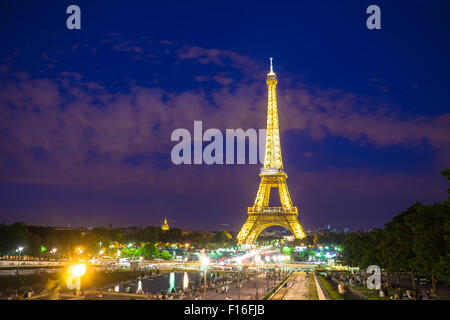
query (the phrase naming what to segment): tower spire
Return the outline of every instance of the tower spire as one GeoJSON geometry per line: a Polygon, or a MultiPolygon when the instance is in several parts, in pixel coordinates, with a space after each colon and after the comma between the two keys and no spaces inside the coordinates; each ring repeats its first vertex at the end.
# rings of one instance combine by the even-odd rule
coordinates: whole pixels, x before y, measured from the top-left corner
{"type": "Polygon", "coordinates": [[[273,70],[273,57],[270,57],[270,73],[269,71],[268,75],[275,75],[274,71],[273,70]]]}
{"type": "Polygon", "coordinates": [[[276,75],[273,71],[273,58],[270,56],[270,71],[267,75],[266,81],[268,88],[267,119],[267,123],[266,144],[263,171],[265,172],[283,170],[280,142],[279,125],[278,120],[277,97],[276,93],[277,79],[276,75]]]}

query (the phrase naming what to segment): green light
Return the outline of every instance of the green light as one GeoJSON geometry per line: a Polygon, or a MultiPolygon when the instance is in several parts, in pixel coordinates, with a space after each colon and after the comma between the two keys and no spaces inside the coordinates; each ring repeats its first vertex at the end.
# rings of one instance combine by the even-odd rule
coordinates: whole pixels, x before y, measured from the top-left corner
{"type": "Polygon", "coordinates": [[[47,250],[45,246],[41,245],[41,252],[43,252],[47,250]]]}

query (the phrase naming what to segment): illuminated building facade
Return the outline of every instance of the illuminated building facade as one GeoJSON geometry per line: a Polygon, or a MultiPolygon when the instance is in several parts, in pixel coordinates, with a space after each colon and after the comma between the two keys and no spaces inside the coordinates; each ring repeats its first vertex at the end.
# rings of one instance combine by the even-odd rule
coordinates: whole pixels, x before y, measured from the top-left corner
{"type": "Polygon", "coordinates": [[[169,226],[167,222],[167,219],[164,219],[164,222],[162,226],[161,225],[161,229],[165,231],[169,230],[169,226]]]}

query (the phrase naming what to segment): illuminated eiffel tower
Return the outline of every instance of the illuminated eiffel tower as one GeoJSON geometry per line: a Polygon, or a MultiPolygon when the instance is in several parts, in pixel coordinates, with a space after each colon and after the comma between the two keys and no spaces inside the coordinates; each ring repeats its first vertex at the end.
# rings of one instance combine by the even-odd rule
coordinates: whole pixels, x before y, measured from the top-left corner
{"type": "Polygon", "coordinates": [[[270,71],[267,75],[266,81],[268,88],[268,105],[267,124],[266,143],[264,165],[260,173],[261,181],[253,207],[248,207],[248,217],[237,237],[238,245],[247,244],[253,244],[260,233],[269,226],[281,226],[292,232],[296,239],[300,239],[304,238],[305,234],[302,227],[299,222],[297,207],[293,206],[286,183],[287,175],[283,169],[280,141],[278,117],[276,91],[277,80],[276,75],[273,71],[272,58],[270,58],[270,71]],[[270,189],[277,186],[281,202],[281,207],[269,207],[270,189]]]}

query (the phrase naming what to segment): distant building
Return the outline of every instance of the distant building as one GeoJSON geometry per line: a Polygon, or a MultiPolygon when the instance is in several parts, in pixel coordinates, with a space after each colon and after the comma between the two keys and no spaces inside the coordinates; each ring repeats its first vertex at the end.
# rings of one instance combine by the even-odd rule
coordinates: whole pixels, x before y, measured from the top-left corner
{"type": "Polygon", "coordinates": [[[318,234],[330,232],[333,233],[338,233],[338,234],[342,233],[346,233],[350,231],[350,228],[348,227],[332,227],[330,226],[332,225],[328,224],[324,227],[314,228],[310,228],[306,230],[306,234],[318,234]]]}
{"type": "Polygon", "coordinates": [[[167,219],[164,219],[164,222],[162,226],[161,225],[161,229],[165,231],[169,230],[169,226],[167,222],[167,219]]]}

